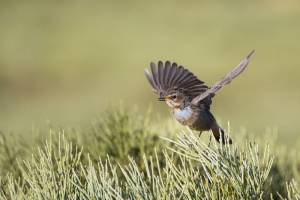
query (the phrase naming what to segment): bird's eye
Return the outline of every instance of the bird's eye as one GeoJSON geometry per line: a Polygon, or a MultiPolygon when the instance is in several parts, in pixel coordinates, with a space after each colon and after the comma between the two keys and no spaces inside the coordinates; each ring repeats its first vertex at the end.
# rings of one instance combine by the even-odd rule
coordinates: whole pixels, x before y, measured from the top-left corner
{"type": "Polygon", "coordinates": [[[172,95],[171,97],[172,99],[176,99],[177,96],[176,95],[172,95]]]}

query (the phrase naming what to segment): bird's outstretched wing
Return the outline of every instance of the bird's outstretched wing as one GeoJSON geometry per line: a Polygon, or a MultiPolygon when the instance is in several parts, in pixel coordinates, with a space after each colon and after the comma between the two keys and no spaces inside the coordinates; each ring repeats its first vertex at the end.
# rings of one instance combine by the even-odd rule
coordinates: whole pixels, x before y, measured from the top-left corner
{"type": "Polygon", "coordinates": [[[164,63],[160,60],[157,65],[151,61],[150,66],[150,70],[145,69],[145,74],[147,78],[155,93],[159,95],[159,98],[163,98],[167,94],[173,91],[179,90],[183,92],[188,96],[193,98],[206,91],[208,88],[203,81],[199,80],[193,73],[181,66],[178,66],[177,63],[171,63],[169,60],[164,63]]]}
{"type": "Polygon", "coordinates": [[[210,88],[203,93],[194,98],[191,103],[194,105],[198,105],[200,101],[201,101],[210,95],[213,95],[219,90],[227,84],[228,84],[241,73],[243,72],[249,63],[251,58],[253,55],[255,51],[253,51],[255,50],[251,51],[249,55],[244,59],[230,72],[223,78],[219,81],[217,82],[210,88]]]}

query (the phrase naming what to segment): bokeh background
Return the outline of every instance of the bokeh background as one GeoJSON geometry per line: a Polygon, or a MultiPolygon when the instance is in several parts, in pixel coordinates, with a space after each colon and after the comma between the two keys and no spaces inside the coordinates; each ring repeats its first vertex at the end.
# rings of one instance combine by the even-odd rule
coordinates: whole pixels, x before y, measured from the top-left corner
{"type": "Polygon", "coordinates": [[[266,127],[276,127],[283,142],[299,141],[300,87],[300,1],[295,0],[211,1],[157,1],[118,0],[106,1],[28,0],[24,1],[8,0],[0,0],[0,129],[6,131],[15,131],[20,132],[45,124],[49,121],[72,126],[99,115],[108,106],[122,103],[127,107],[137,106],[143,113],[151,104],[154,111],[165,117],[169,117],[169,112],[166,106],[156,100],[142,72],[148,66],[150,61],[167,60],[175,61],[187,67],[208,84],[212,84],[224,75],[252,50],[256,48],[256,54],[248,69],[241,76],[215,96],[212,109],[218,119],[225,125],[228,121],[235,130],[245,127],[250,134],[264,134],[266,127]]]}

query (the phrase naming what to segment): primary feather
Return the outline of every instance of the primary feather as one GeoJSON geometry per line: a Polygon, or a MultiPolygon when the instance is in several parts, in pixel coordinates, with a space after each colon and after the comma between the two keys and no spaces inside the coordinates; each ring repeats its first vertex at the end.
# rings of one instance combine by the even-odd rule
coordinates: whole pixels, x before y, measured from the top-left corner
{"type": "Polygon", "coordinates": [[[198,96],[192,100],[192,104],[196,105],[200,104],[198,103],[207,97],[207,96],[212,95],[213,95],[219,90],[223,87],[228,84],[241,73],[243,72],[249,63],[251,58],[253,55],[255,51],[253,49],[248,56],[244,59],[230,72],[223,78],[219,81],[214,84],[211,88],[202,93],[198,96]]]}
{"type": "Polygon", "coordinates": [[[145,74],[152,87],[154,90],[154,92],[161,96],[165,95],[174,90],[179,90],[183,92],[188,96],[194,98],[208,89],[208,87],[192,73],[188,70],[183,67],[184,66],[179,66],[175,63],[171,63],[169,60],[164,63],[160,60],[157,65],[153,61],[150,65],[151,70],[145,69],[145,74]]]}

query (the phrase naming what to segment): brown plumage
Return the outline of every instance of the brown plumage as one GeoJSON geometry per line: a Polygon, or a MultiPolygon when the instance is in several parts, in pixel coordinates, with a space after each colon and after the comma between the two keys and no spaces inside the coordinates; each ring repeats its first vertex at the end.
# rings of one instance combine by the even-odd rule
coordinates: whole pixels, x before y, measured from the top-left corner
{"type": "MultiPolygon", "coordinates": [[[[181,124],[186,125],[193,129],[201,131],[212,130],[213,134],[217,141],[221,140],[224,144],[226,141],[224,134],[224,130],[220,128],[210,111],[210,106],[212,102],[211,98],[215,95],[215,93],[227,84],[228,84],[242,72],[243,72],[249,63],[251,57],[254,53],[254,49],[244,60],[222,79],[216,83],[210,88],[204,84],[204,82],[197,78],[194,74],[183,67],[169,61],[164,62],[159,61],[157,65],[151,61],[150,66],[150,70],[146,69],[145,74],[155,93],[159,96],[159,100],[165,101],[169,107],[171,107],[175,117],[181,124]]],[[[231,144],[231,139],[226,140],[231,144]]]]}
{"type": "Polygon", "coordinates": [[[200,80],[192,73],[182,67],[177,65],[177,63],[172,63],[172,64],[168,61],[165,62],[159,61],[157,66],[154,62],[150,63],[151,73],[147,70],[145,70],[145,74],[147,78],[152,86],[155,92],[162,97],[169,92],[173,90],[181,89],[185,91],[187,95],[195,97],[199,94],[207,90],[207,86],[203,84],[204,82],[200,80]]]}

